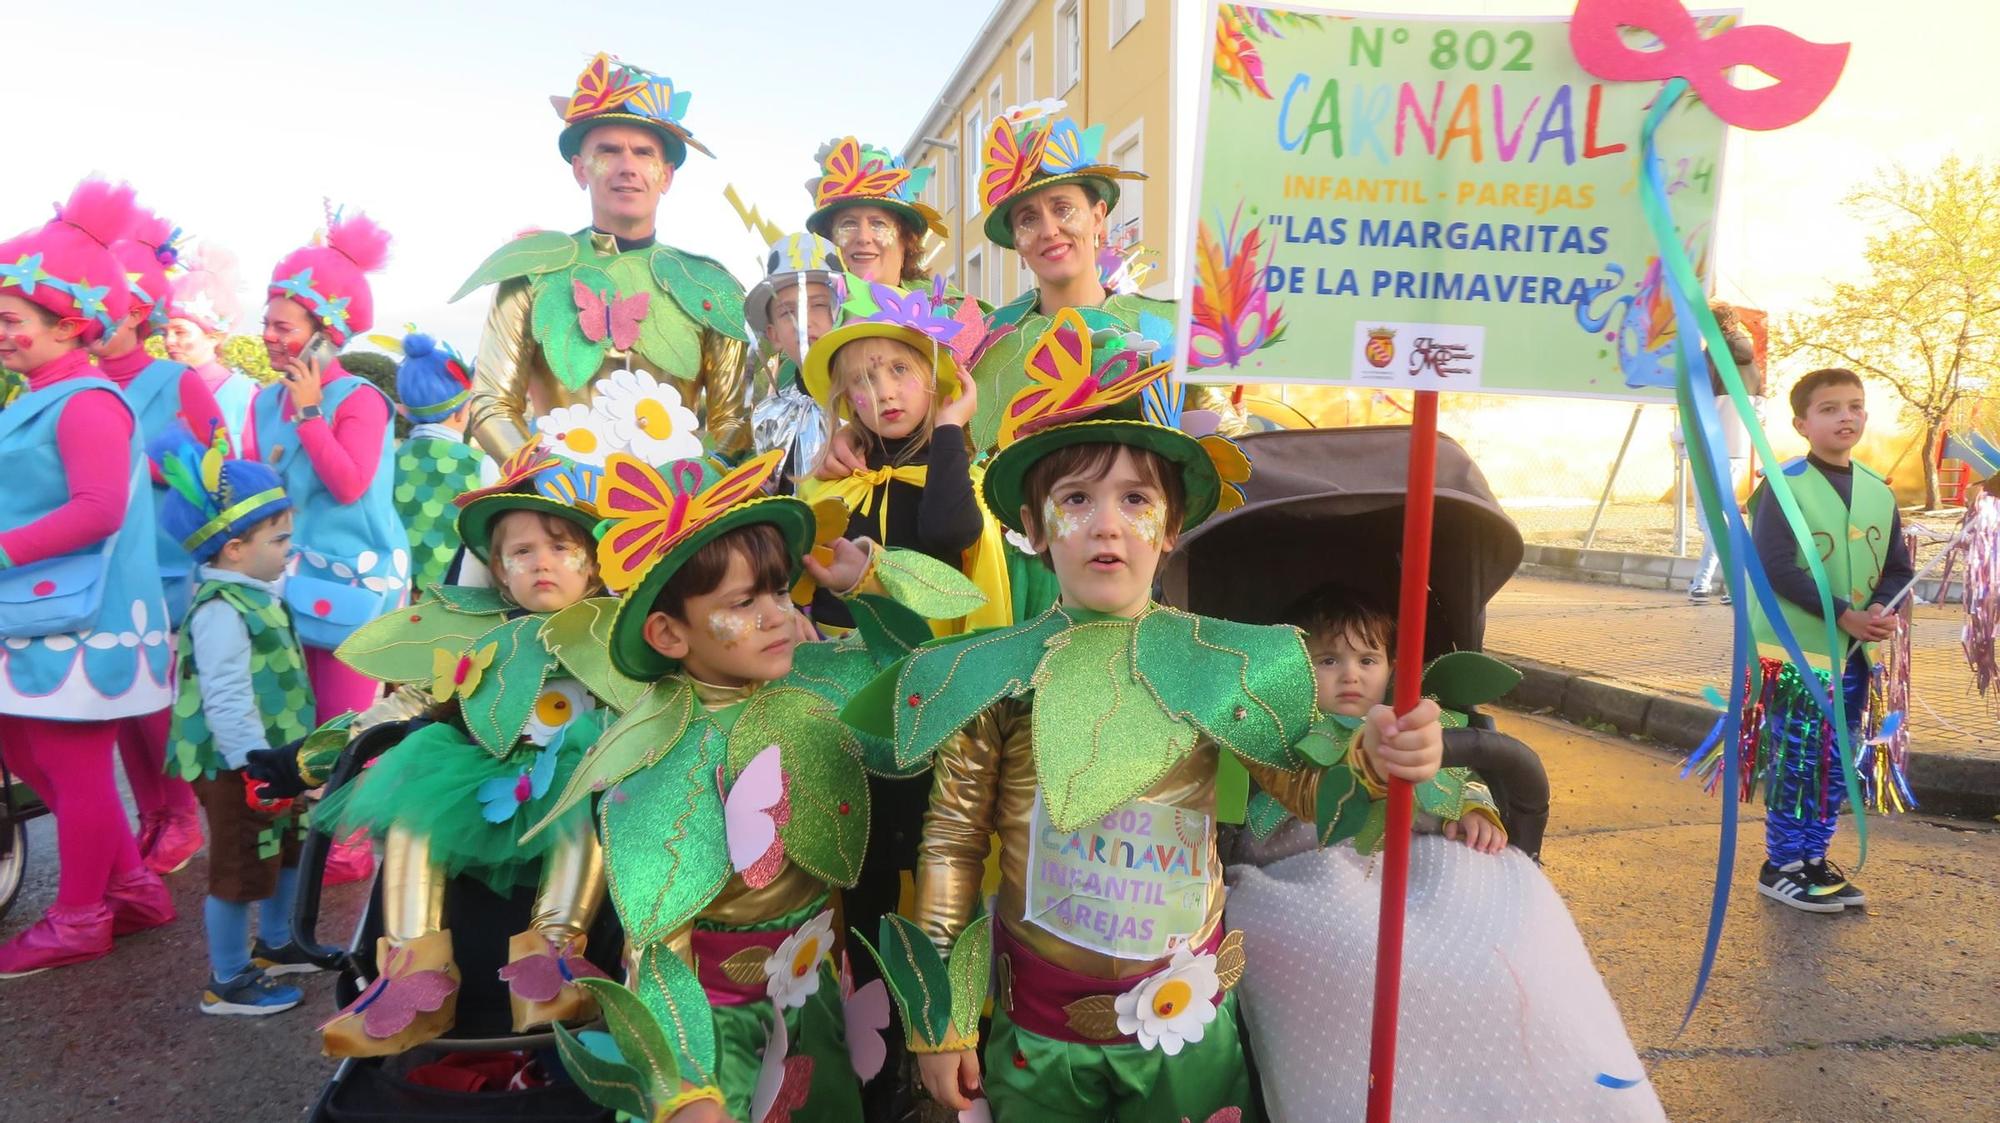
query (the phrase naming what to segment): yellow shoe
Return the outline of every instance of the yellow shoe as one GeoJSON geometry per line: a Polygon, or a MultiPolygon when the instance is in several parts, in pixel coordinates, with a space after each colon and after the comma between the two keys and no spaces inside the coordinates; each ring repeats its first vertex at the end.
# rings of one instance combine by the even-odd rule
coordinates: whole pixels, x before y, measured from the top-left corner
{"type": "Polygon", "coordinates": [[[393,1056],[439,1036],[454,1025],[460,975],[454,960],[450,933],[441,929],[396,946],[386,936],[377,940],[377,963],[380,976],[350,1005],[321,1027],[324,1054],[331,1057],[393,1056]]]}
{"type": "Polygon", "coordinates": [[[559,946],[538,930],[516,934],[509,940],[510,962],[497,973],[508,983],[514,1030],[518,1033],[553,1023],[580,1024],[595,1020],[599,1012],[594,998],[575,981],[587,977],[605,978],[605,973],[583,957],[585,937],[579,935],[559,946]]]}

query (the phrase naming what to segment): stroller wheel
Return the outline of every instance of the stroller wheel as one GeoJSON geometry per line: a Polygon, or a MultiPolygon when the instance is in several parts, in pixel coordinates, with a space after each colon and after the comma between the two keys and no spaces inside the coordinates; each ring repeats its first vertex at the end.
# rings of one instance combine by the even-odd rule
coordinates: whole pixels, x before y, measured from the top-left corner
{"type": "Polygon", "coordinates": [[[16,898],[24,880],[28,851],[27,829],[25,821],[9,819],[4,836],[0,834],[0,917],[4,917],[16,898]]]}

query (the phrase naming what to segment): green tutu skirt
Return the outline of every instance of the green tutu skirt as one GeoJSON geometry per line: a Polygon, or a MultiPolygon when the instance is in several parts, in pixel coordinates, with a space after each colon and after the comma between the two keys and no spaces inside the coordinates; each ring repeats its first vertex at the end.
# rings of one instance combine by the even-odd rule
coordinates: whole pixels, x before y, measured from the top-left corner
{"type": "Polygon", "coordinates": [[[559,839],[591,828],[587,800],[525,843],[520,836],[544,817],[563,792],[574,769],[603,726],[597,713],[578,715],[547,748],[523,742],[503,760],[494,758],[453,724],[439,722],[419,728],[381,756],[354,781],[327,795],[314,811],[313,826],[338,838],[360,828],[380,837],[394,826],[428,838],[430,859],[450,877],[468,873],[501,895],[537,881],[541,859],[559,839]]]}

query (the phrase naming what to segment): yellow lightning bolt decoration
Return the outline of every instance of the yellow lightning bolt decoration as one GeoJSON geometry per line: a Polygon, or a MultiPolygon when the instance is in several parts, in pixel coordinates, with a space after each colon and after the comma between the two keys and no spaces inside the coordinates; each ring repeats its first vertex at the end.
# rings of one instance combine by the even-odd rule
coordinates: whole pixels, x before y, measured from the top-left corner
{"type": "Polygon", "coordinates": [[[745,205],[737,191],[732,184],[725,186],[724,194],[749,231],[760,234],[766,245],[775,244],[784,236],[784,232],[773,223],[761,216],[756,207],[745,205]]]}

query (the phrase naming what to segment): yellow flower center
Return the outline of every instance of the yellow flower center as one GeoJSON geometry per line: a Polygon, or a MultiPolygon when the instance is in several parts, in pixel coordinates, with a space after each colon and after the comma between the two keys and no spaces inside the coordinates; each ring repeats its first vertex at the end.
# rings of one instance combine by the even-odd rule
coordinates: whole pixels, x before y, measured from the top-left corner
{"type": "Polygon", "coordinates": [[[1191,987],[1183,980],[1175,979],[1164,984],[1155,993],[1152,1002],[1154,1013],[1161,1018],[1170,1018],[1187,1007],[1193,996],[1191,987]]]}
{"type": "Polygon", "coordinates": [[[635,411],[635,417],[640,429],[650,437],[657,440],[665,440],[674,434],[674,425],[668,407],[659,401],[651,398],[639,401],[635,411]]]}
{"type": "Polygon", "coordinates": [[[538,698],[535,711],[537,720],[547,726],[559,726],[569,721],[571,706],[569,698],[559,691],[546,691],[538,698]]]}
{"type": "Polygon", "coordinates": [[[568,447],[577,452],[586,454],[596,451],[598,440],[596,434],[589,429],[581,428],[572,429],[564,435],[564,440],[568,447]]]}
{"type": "Polygon", "coordinates": [[[820,947],[816,939],[801,944],[796,950],[791,967],[794,978],[803,978],[813,970],[820,957],[820,947]]]}

